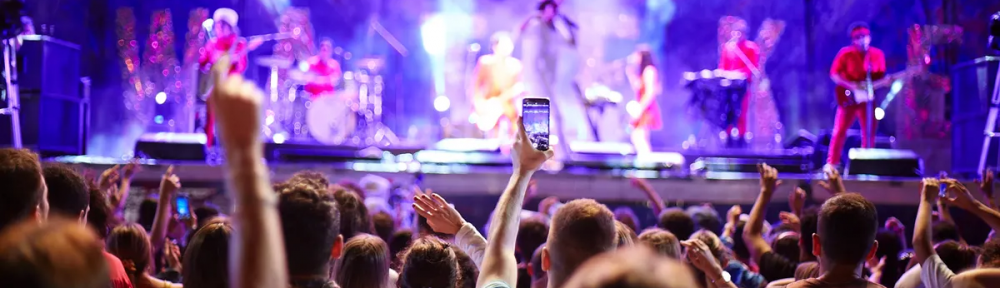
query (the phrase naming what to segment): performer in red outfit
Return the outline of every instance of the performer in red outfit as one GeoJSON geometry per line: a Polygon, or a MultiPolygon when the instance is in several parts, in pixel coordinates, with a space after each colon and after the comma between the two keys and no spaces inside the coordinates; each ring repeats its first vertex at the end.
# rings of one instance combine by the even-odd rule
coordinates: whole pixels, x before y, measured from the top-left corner
{"type": "Polygon", "coordinates": [[[332,58],[333,52],[333,48],[332,41],[328,39],[324,39],[321,43],[318,55],[310,57],[307,61],[309,64],[309,70],[311,77],[304,88],[311,96],[314,99],[323,95],[329,94],[334,92],[335,86],[342,73],[340,65],[337,61],[332,58]]]}
{"type": "MultiPolygon", "coordinates": [[[[203,75],[209,71],[214,63],[221,57],[227,53],[231,55],[231,63],[230,74],[241,74],[248,68],[247,53],[262,44],[263,40],[255,40],[248,43],[246,39],[239,37],[237,25],[239,16],[234,10],[227,8],[218,8],[213,15],[213,20],[214,24],[212,31],[214,38],[210,39],[201,52],[199,62],[199,67],[203,73],[203,75]]],[[[206,111],[206,120],[204,130],[207,136],[206,145],[211,146],[214,144],[214,116],[210,107],[206,111]]]]}
{"type": "Polygon", "coordinates": [[[650,131],[659,130],[662,126],[662,121],[660,117],[660,110],[656,99],[659,94],[660,86],[658,72],[653,62],[652,54],[648,47],[639,47],[627,60],[638,69],[627,74],[634,91],[637,93],[636,100],[639,104],[639,112],[631,123],[633,129],[631,135],[632,143],[637,154],[642,154],[651,152],[651,146],[649,142],[650,135],[650,131]]]}
{"type": "MultiPolygon", "coordinates": [[[[730,37],[728,41],[722,44],[720,55],[719,69],[723,70],[740,72],[745,75],[748,83],[752,83],[755,74],[759,74],[759,59],[760,49],[757,44],[746,39],[747,24],[745,20],[734,17],[728,16],[721,21],[722,23],[731,22],[730,27],[730,37]]],[[[747,131],[747,121],[750,97],[753,95],[753,89],[748,86],[748,90],[740,105],[741,110],[735,127],[729,127],[728,135],[732,139],[742,139],[747,131]]]]}
{"type": "Polygon", "coordinates": [[[875,81],[885,77],[886,73],[885,55],[880,49],[870,46],[871,39],[869,27],[863,23],[854,23],[850,29],[850,35],[852,39],[852,45],[842,48],[836,57],[830,71],[830,76],[833,82],[837,84],[837,91],[841,91],[837,96],[838,103],[827,162],[827,166],[835,167],[840,164],[847,129],[859,118],[863,137],[862,147],[869,148],[874,147],[875,134],[864,129],[870,120],[872,124],[872,132],[874,132],[876,125],[873,108],[865,103],[855,103],[847,91],[856,91],[865,90],[868,74],[871,70],[871,80],[875,81]]]}

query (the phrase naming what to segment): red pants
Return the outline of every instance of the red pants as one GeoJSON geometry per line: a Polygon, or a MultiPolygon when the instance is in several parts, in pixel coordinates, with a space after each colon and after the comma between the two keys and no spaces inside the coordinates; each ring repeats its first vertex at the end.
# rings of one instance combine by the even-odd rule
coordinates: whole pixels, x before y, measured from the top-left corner
{"type": "Polygon", "coordinates": [[[834,165],[840,164],[841,154],[845,143],[847,130],[854,124],[855,120],[859,120],[861,126],[862,136],[862,148],[870,148],[874,147],[875,133],[869,134],[866,128],[868,121],[872,121],[872,131],[877,130],[877,122],[874,118],[874,111],[868,109],[867,104],[850,104],[838,107],[829,148],[827,163],[834,165]]]}

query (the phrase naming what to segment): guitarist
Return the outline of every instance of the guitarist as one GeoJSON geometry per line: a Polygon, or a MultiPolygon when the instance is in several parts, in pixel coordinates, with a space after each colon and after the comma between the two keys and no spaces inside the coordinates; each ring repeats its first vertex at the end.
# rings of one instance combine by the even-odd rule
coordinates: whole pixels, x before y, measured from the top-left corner
{"type": "Polygon", "coordinates": [[[473,88],[473,98],[474,110],[478,117],[477,126],[484,131],[489,131],[489,138],[498,138],[502,136],[511,136],[515,132],[514,125],[510,125],[517,119],[518,111],[514,101],[524,93],[524,88],[521,79],[523,68],[521,61],[510,56],[514,48],[513,43],[509,35],[504,32],[497,32],[491,38],[491,48],[494,53],[481,56],[476,64],[473,88]],[[506,119],[507,129],[497,129],[498,124],[506,119]]]}
{"type": "Polygon", "coordinates": [[[871,128],[873,133],[876,126],[874,115],[873,106],[866,102],[860,103],[851,96],[852,91],[867,91],[867,77],[870,71],[871,81],[876,81],[886,77],[886,66],[884,53],[880,49],[870,46],[871,39],[870,30],[866,24],[862,23],[851,24],[849,32],[852,40],[852,45],[842,48],[834,60],[830,72],[830,77],[837,86],[837,99],[838,103],[827,162],[825,169],[836,168],[840,163],[842,150],[845,142],[846,131],[858,118],[862,128],[862,148],[874,148],[875,135],[866,129],[868,121],[872,121],[871,128]]]}

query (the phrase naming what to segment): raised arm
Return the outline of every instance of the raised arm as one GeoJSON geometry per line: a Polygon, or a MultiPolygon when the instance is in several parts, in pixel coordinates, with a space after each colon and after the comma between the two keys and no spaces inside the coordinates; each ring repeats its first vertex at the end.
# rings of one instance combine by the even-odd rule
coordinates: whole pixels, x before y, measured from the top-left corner
{"type": "Polygon", "coordinates": [[[169,166],[162,177],[159,189],[159,198],[152,228],[150,232],[150,239],[152,247],[154,251],[159,250],[163,247],[165,240],[168,224],[173,216],[173,197],[181,185],[179,179],[174,173],[174,166],[169,166]]]}
{"type": "Polygon", "coordinates": [[[836,169],[831,169],[824,172],[827,179],[824,181],[822,180],[817,183],[831,194],[835,195],[846,192],[846,189],[840,174],[836,169]]]}
{"type": "Polygon", "coordinates": [[[931,178],[925,178],[922,183],[920,202],[914,226],[914,234],[912,242],[914,250],[914,258],[917,263],[924,263],[926,259],[935,254],[932,241],[931,232],[932,212],[935,201],[939,192],[939,183],[937,179],[931,178]]]}
{"type": "Polygon", "coordinates": [[[421,216],[427,219],[427,223],[435,232],[444,234],[455,235],[455,245],[473,259],[477,266],[481,267],[487,246],[487,241],[472,224],[468,223],[455,208],[448,204],[446,200],[438,194],[432,192],[428,189],[426,193],[415,193],[413,207],[416,212],[421,216]]]}
{"type": "Polygon", "coordinates": [[[126,164],[123,169],[123,177],[121,178],[118,190],[110,195],[111,199],[110,203],[113,205],[114,211],[119,211],[124,210],[129,192],[132,178],[139,169],[138,159],[134,159],[126,164]]]}
{"type": "Polygon", "coordinates": [[[263,161],[263,146],[260,135],[260,121],[259,112],[263,94],[252,82],[246,81],[239,75],[227,76],[230,56],[226,55],[212,68],[216,81],[214,90],[209,100],[217,118],[223,146],[226,153],[227,190],[234,201],[237,209],[233,215],[234,231],[229,259],[232,287],[248,288],[253,287],[286,287],[288,283],[287,268],[277,206],[277,198],[270,183],[268,169],[263,161]]]}
{"type": "Polygon", "coordinates": [[[492,282],[501,281],[512,287],[516,286],[517,274],[517,265],[515,257],[515,244],[524,195],[527,189],[530,178],[553,153],[551,150],[539,151],[534,149],[525,131],[523,119],[518,118],[519,127],[517,137],[512,149],[513,173],[509,182],[496,207],[489,233],[489,239],[476,287],[484,287],[492,282]]]}
{"type": "Polygon", "coordinates": [[[993,184],[994,174],[992,170],[986,170],[983,174],[982,180],[978,181],[980,186],[980,190],[983,195],[987,201],[987,206],[995,210],[1000,210],[998,207],[994,197],[994,193],[993,192],[994,188],[993,184]]]}
{"type": "Polygon", "coordinates": [[[975,199],[966,187],[954,179],[946,179],[941,182],[947,185],[947,189],[949,197],[941,199],[947,205],[953,205],[961,208],[975,215],[984,221],[994,230],[1000,231],[1000,212],[991,208],[985,204],[975,199]]]}
{"type": "Polygon", "coordinates": [[[758,164],[758,168],[760,176],[761,191],[749,215],[749,219],[746,225],[742,236],[754,262],[759,263],[762,255],[772,250],[762,236],[763,224],[765,220],[766,207],[780,182],[777,178],[777,170],[765,164],[758,164]]]}
{"type": "Polygon", "coordinates": [[[638,189],[643,192],[651,203],[651,208],[654,215],[658,218],[662,211],[666,209],[665,203],[657,192],[653,189],[651,184],[646,180],[642,178],[633,177],[629,179],[632,185],[632,186],[638,189]]]}

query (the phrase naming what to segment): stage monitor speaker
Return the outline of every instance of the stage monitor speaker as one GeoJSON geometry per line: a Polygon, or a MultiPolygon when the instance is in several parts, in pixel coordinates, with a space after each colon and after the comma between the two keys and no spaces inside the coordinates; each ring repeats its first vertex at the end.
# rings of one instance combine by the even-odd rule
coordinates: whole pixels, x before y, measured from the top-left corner
{"type": "MultiPolygon", "coordinates": [[[[997,73],[997,69],[1000,58],[988,56],[955,65],[951,70],[952,108],[962,113],[951,113],[952,118],[952,173],[960,175],[979,175],[978,167],[985,134],[985,125],[997,73]]],[[[998,160],[1000,156],[997,152],[999,138],[991,138],[993,142],[987,156],[987,162],[986,167],[998,167],[998,160]]]]}
{"type": "MultiPolygon", "coordinates": [[[[78,46],[46,36],[32,35],[24,38],[23,44],[18,51],[18,73],[20,104],[20,117],[22,140],[24,147],[35,150],[45,156],[68,155],[77,155],[85,153],[85,144],[89,121],[89,80],[80,79],[80,54],[78,46]]],[[[8,145],[12,144],[10,117],[0,117],[0,145],[8,145]]],[[[2,105],[6,107],[6,101],[2,101],[2,105]]]]}
{"type": "Polygon", "coordinates": [[[910,150],[870,148],[855,148],[849,150],[848,155],[850,160],[844,172],[845,175],[855,176],[862,175],[898,177],[923,177],[923,161],[916,153],[910,150]]]}

